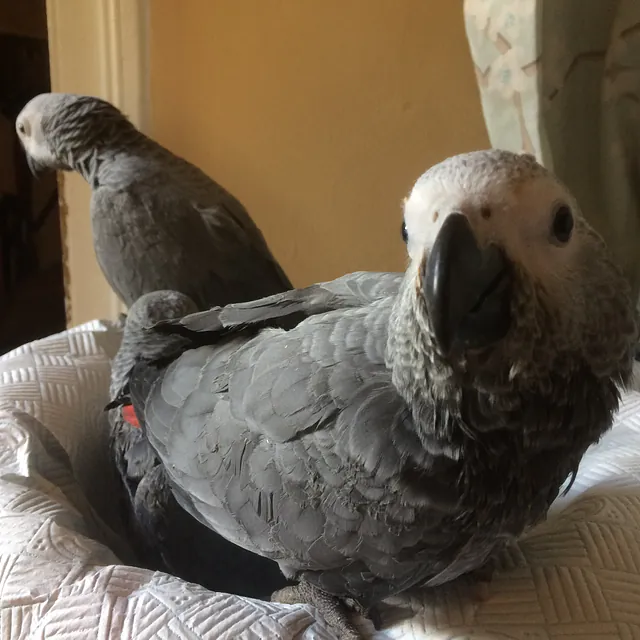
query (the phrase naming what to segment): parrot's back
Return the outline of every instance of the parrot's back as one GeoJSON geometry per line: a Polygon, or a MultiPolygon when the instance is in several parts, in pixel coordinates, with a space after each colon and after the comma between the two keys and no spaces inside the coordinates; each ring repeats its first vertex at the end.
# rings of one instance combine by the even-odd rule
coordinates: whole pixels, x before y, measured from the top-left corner
{"type": "Polygon", "coordinates": [[[171,289],[189,295],[202,308],[258,298],[292,288],[291,284],[269,249],[263,236],[244,207],[235,197],[197,168],[140,134],[142,138],[103,160],[93,185],[92,210],[92,226],[96,255],[107,280],[120,298],[129,306],[142,295],[159,289],[171,289]]]}

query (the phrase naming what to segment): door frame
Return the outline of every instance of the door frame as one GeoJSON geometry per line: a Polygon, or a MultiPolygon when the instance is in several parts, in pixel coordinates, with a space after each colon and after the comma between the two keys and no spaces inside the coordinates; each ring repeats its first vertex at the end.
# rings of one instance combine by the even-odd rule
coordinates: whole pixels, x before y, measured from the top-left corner
{"type": "MultiPolygon", "coordinates": [[[[149,128],[149,5],[147,0],[46,0],[52,91],[80,93],[98,96],[116,105],[143,131],[149,128]]],[[[88,185],[75,173],[59,174],[59,188],[67,325],[72,326],[98,318],[115,320],[124,308],[105,280],[98,266],[93,249],[89,212],[90,192],[88,185]]]]}

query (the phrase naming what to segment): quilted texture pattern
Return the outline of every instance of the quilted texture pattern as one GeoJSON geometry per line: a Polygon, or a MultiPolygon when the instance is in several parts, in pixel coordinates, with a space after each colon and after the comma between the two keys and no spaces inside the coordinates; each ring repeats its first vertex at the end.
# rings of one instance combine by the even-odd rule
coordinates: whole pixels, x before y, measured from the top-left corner
{"type": "MultiPolygon", "coordinates": [[[[130,551],[121,536],[112,498],[116,480],[108,461],[103,407],[106,401],[110,360],[119,345],[120,333],[109,325],[97,321],[23,347],[0,358],[0,532],[0,637],[7,640],[22,638],[179,639],[223,639],[330,640],[330,635],[308,607],[290,607],[210,592],[167,575],[126,566],[130,551]]],[[[586,455],[577,480],[568,495],[556,503],[548,520],[500,558],[500,569],[482,600],[474,597],[463,582],[437,591],[407,596],[385,612],[389,627],[374,638],[405,638],[413,640],[570,640],[640,640],[640,392],[628,393],[613,430],[586,455]]]]}

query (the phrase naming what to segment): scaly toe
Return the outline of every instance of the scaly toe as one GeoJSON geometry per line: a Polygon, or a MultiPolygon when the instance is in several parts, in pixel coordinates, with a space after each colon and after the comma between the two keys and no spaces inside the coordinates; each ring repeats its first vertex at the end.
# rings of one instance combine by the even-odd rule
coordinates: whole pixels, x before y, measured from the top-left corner
{"type": "Polygon", "coordinates": [[[271,602],[283,604],[307,604],[304,600],[300,592],[299,585],[292,585],[294,586],[289,586],[274,592],[271,596],[271,602]]]}
{"type": "Polygon", "coordinates": [[[349,611],[341,600],[301,580],[299,584],[281,589],[272,594],[271,601],[286,604],[308,604],[314,606],[320,615],[340,640],[363,640],[362,636],[349,619],[349,611]]]}

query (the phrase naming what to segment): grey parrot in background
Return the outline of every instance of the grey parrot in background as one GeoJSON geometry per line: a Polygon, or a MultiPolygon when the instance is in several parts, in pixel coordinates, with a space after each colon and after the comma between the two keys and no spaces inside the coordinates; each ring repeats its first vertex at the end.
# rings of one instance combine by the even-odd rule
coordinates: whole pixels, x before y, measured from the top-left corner
{"type": "Polygon", "coordinates": [[[201,308],[254,299],[292,288],[291,283],[271,253],[262,234],[240,202],[198,168],[172,153],[142,133],[113,105],[96,97],[59,93],[47,93],[36,96],[23,109],[16,119],[16,130],[33,172],[46,169],[78,171],[92,188],[91,217],[94,246],[98,262],[110,286],[128,308],[143,294],[168,288],[186,294],[201,308]]]}
{"type": "Polygon", "coordinates": [[[285,576],[298,582],[273,594],[274,601],[313,603],[342,638],[361,637],[345,605],[367,614],[381,600],[414,587],[435,587],[469,573],[482,572],[497,551],[543,519],[565,483],[575,475],[584,452],[610,428],[622,389],[630,379],[638,326],[627,283],[598,234],[588,225],[570,192],[531,156],[493,150],[458,155],[433,167],[418,180],[404,205],[404,228],[410,265],[402,276],[358,273],[325,284],[159,322],[149,329],[116,402],[131,413],[161,460],[177,502],[204,525],[246,549],[278,562],[285,576]]]}
{"type": "MultiPolygon", "coordinates": [[[[166,300],[161,311],[170,316],[179,309],[186,313],[228,303],[259,298],[290,289],[292,285],[269,250],[262,235],[241,203],[204,173],[144,135],[114,106],[95,97],[47,92],[30,100],[16,119],[16,129],[34,174],[41,170],[75,170],[84,177],[92,188],[91,217],[95,253],[106,279],[128,308],[147,293],[168,289],[181,293],[173,308],[166,300]]],[[[283,583],[283,579],[273,582],[273,565],[246,552],[243,557],[251,558],[251,573],[264,572],[263,580],[238,582],[222,561],[216,562],[215,572],[189,540],[191,535],[209,546],[224,544],[226,551],[219,553],[227,562],[239,558],[238,550],[183,512],[168,489],[164,471],[146,439],[123,419],[119,409],[110,413],[112,453],[125,490],[123,517],[140,562],[151,569],[165,570],[211,588],[224,588],[246,595],[265,595],[255,590],[283,583]]],[[[124,331],[123,345],[113,364],[113,382],[116,386],[133,364],[131,346],[137,343],[140,325],[148,315],[136,311],[124,331]]]]}

